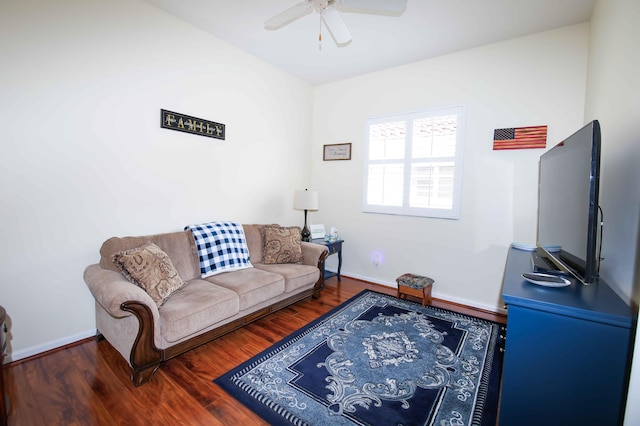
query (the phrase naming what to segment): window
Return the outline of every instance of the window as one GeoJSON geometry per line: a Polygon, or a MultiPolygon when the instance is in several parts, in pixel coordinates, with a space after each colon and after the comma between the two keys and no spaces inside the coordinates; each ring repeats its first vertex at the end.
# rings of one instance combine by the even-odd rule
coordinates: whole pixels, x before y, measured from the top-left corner
{"type": "Polygon", "coordinates": [[[367,150],[365,158],[365,183],[363,209],[366,212],[458,219],[460,211],[462,164],[463,106],[459,106],[395,115],[372,118],[367,121],[367,150]]]}

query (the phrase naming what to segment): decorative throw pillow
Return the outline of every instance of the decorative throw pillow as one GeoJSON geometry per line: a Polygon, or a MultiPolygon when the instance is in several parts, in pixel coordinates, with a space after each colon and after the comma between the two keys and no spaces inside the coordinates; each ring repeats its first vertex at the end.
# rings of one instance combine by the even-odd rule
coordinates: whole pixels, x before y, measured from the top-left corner
{"type": "Polygon", "coordinates": [[[187,225],[184,230],[190,229],[193,235],[198,251],[202,279],[203,278],[225,272],[249,268],[253,266],[250,262],[249,253],[244,232],[242,225],[234,222],[213,222],[197,225],[187,225]]]}
{"type": "Polygon", "coordinates": [[[150,242],[139,247],[117,253],[112,256],[113,261],[119,268],[124,276],[130,281],[145,290],[156,304],[159,307],[163,304],[167,297],[175,291],[181,288],[184,284],[178,273],[167,254],[160,247],[150,242]]]}
{"type": "Polygon", "coordinates": [[[276,225],[265,225],[263,229],[263,264],[302,263],[303,259],[301,243],[301,229],[298,227],[283,227],[276,225]]]}

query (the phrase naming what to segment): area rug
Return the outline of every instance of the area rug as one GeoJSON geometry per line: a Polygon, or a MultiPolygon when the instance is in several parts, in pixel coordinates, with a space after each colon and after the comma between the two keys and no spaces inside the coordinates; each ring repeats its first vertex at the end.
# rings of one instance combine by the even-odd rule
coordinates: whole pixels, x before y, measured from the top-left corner
{"type": "Polygon", "coordinates": [[[231,395],[271,424],[319,425],[495,425],[502,366],[502,324],[416,303],[371,291],[364,291],[273,346],[214,381],[231,395]]]}

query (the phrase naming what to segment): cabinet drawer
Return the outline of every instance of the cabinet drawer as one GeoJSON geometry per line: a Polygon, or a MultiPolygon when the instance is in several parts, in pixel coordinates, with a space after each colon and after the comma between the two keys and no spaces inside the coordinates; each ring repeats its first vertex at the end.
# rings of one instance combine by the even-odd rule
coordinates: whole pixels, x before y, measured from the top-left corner
{"type": "Polygon", "coordinates": [[[520,307],[511,306],[507,322],[508,330],[503,368],[502,394],[500,418],[500,425],[534,426],[551,424],[574,425],[603,425],[616,424],[615,419],[619,418],[621,391],[624,387],[626,357],[625,340],[629,335],[621,328],[520,307]],[[568,398],[567,395],[580,395],[575,398],[568,398]],[[599,344],[606,341],[606,346],[599,344]]]}

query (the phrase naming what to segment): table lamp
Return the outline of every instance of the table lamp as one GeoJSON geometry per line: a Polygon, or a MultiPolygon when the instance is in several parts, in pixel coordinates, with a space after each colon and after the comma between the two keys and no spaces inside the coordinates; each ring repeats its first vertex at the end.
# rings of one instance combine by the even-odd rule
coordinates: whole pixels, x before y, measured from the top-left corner
{"type": "Polygon", "coordinates": [[[294,203],[293,208],[297,210],[304,210],[304,226],[301,232],[301,236],[302,240],[307,242],[311,241],[311,233],[307,226],[307,210],[318,210],[318,191],[298,190],[294,192],[294,203]]]}

